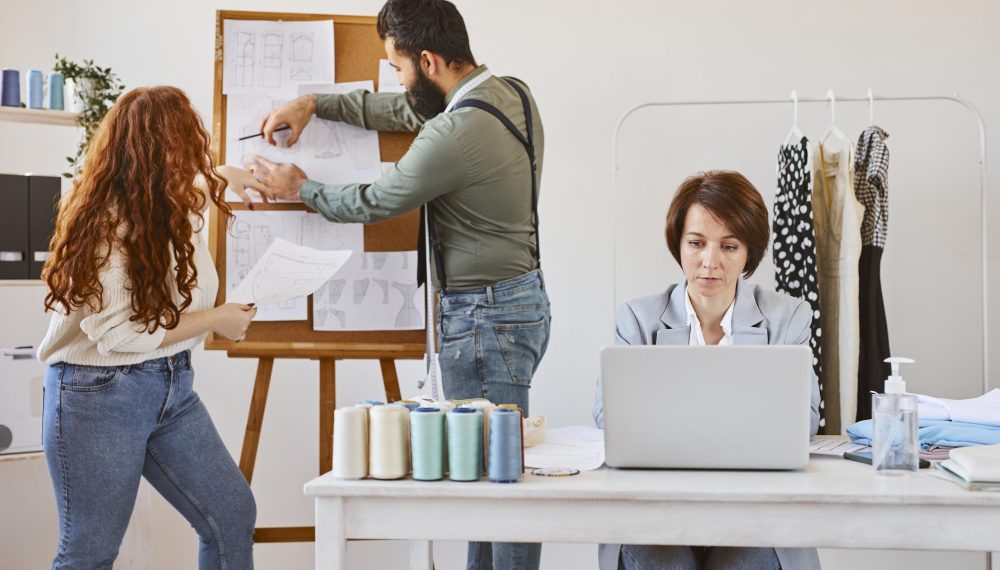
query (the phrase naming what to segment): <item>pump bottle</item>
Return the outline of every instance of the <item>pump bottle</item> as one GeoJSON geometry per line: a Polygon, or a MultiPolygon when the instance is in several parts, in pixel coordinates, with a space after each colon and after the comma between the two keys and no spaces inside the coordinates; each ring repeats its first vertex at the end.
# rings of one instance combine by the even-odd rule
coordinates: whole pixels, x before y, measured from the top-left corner
{"type": "Polygon", "coordinates": [[[906,393],[905,382],[899,372],[900,363],[913,363],[912,358],[892,357],[885,360],[891,367],[891,374],[885,382],[885,394],[872,394],[873,421],[873,468],[877,474],[894,475],[917,472],[919,460],[917,396],[906,393]]]}

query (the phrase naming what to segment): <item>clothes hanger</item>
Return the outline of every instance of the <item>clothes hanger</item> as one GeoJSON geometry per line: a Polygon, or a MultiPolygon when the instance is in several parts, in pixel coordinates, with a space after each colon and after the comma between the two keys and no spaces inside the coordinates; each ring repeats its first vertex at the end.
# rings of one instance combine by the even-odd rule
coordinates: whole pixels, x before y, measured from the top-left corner
{"type": "Polygon", "coordinates": [[[820,140],[820,145],[824,145],[832,134],[834,136],[838,139],[845,145],[850,144],[850,140],[836,125],[835,106],[836,102],[834,93],[832,89],[831,89],[827,91],[827,98],[829,99],[831,118],[831,122],[829,128],[820,140]]]}
{"type": "Polygon", "coordinates": [[[783,146],[787,146],[793,142],[798,143],[804,136],[798,125],[798,98],[796,90],[792,90],[790,96],[792,102],[793,116],[793,125],[791,129],[783,143],[783,146]]]}

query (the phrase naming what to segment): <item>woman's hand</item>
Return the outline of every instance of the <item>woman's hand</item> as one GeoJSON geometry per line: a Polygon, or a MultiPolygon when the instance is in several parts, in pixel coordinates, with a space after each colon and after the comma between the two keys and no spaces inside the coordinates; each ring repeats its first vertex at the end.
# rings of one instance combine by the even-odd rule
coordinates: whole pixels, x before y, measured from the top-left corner
{"type": "Polygon", "coordinates": [[[244,339],[246,331],[257,311],[253,304],[247,305],[236,303],[229,303],[213,308],[212,328],[213,332],[227,339],[239,342],[244,339]]]}
{"type": "Polygon", "coordinates": [[[217,168],[217,173],[225,179],[229,186],[240,198],[246,207],[253,211],[254,208],[253,203],[245,188],[251,188],[257,191],[264,203],[268,203],[267,190],[266,186],[249,171],[233,166],[225,165],[217,168]]]}

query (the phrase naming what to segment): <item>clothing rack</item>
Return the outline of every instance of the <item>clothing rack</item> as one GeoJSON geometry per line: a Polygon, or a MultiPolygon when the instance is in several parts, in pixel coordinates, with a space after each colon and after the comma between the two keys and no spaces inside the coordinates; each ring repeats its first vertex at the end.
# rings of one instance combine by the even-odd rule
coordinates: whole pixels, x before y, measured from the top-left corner
{"type": "Polygon", "coordinates": [[[644,102],[631,107],[620,117],[614,130],[612,144],[612,211],[614,216],[612,242],[612,261],[613,299],[617,299],[617,263],[618,213],[619,140],[622,127],[634,114],[641,110],[651,108],[713,107],[726,106],[746,106],[833,103],[864,103],[872,105],[876,102],[922,102],[933,101],[958,104],[965,108],[977,123],[979,132],[980,160],[979,158],[982,255],[982,365],[983,377],[982,382],[983,394],[990,390],[989,371],[988,316],[988,270],[987,193],[987,162],[986,129],[981,113],[972,103],[956,94],[952,96],[872,96],[870,91],[867,97],[854,97],[834,98],[831,91],[826,98],[797,98],[793,92],[792,98],[782,99],[689,100],[677,101],[644,102]]]}

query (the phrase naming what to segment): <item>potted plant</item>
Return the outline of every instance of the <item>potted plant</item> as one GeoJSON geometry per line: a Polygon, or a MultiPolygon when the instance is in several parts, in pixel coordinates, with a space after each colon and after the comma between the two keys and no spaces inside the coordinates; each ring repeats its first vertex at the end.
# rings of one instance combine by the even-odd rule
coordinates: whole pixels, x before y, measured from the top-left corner
{"type": "Polygon", "coordinates": [[[53,70],[62,73],[65,79],[73,82],[73,98],[78,100],[79,110],[76,123],[84,129],[84,134],[74,156],[67,157],[72,172],[63,173],[65,177],[71,178],[77,173],[79,160],[83,155],[95,130],[124,89],[124,85],[110,68],[102,68],[94,64],[92,60],[83,60],[81,65],[56,54],[56,63],[53,70]]]}

